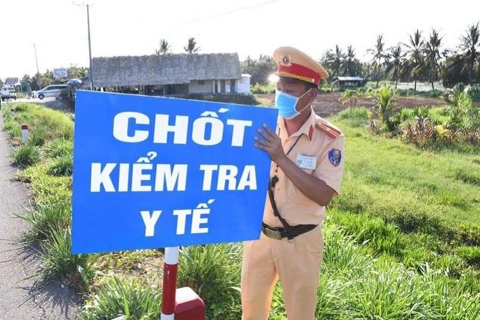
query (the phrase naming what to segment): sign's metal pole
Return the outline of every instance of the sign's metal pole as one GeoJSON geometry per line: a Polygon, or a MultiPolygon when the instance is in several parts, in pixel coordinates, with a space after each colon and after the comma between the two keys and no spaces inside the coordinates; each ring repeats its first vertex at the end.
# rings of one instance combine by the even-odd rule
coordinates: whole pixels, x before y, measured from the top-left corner
{"type": "Polygon", "coordinates": [[[179,247],[165,247],[164,262],[163,289],[162,299],[162,303],[161,320],[174,320],[175,316],[176,288],[178,265],[179,251],[179,247]]]}

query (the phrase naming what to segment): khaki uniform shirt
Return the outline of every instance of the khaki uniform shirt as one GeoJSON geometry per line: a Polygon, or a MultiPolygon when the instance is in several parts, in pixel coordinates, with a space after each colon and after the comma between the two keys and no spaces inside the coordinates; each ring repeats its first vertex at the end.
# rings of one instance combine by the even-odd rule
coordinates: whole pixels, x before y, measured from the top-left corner
{"type": "MultiPolygon", "coordinates": [[[[339,195],[344,165],[344,136],[339,129],[320,117],[312,110],[310,117],[297,132],[288,137],[283,118],[278,117],[277,132],[282,142],[283,148],[289,159],[301,167],[299,163],[303,158],[312,163],[302,170],[322,180],[339,195]]],[[[276,163],[272,162],[270,177],[277,176],[278,180],[274,189],[274,196],[276,204],[281,216],[292,226],[303,224],[322,224],[325,213],[325,207],[320,206],[315,202],[304,195],[284,174],[281,169],[277,167],[276,163]]],[[[283,227],[279,219],[274,215],[268,194],[267,195],[263,221],[267,224],[274,227],[283,227]]]]}

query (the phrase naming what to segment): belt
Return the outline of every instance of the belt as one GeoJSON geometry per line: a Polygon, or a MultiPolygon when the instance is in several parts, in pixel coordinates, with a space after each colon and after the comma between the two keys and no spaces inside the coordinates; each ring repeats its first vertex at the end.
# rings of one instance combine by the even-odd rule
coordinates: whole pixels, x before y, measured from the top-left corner
{"type": "Polygon", "coordinates": [[[314,229],[318,225],[312,224],[308,224],[302,225],[292,226],[288,229],[280,227],[272,227],[262,222],[262,232],[267,236],[273,239],[280,240],[283,238],[287,238],[292,239],[299,235],[300,235],[314,229]]]}

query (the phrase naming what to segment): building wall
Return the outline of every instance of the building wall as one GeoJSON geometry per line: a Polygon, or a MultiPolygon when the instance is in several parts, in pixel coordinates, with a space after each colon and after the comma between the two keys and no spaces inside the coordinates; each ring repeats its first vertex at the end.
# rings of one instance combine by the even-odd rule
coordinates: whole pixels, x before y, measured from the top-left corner
{"type": "Polygon", "coordinates": [[[204,80],[202,85],[200,80],[194,80],[189,83],[189,92],[190,94],[194,93],[198,93],[211,94],[213,91],[213,81],[211,80],[204,80]]]}
{"type": "Polygon", "coordinates": [[[251,76],[246,74],[242,74],[242,78],[238,80],[237,81],[237,92],[240,93],[250,93],[250,80],[251,76]]]}

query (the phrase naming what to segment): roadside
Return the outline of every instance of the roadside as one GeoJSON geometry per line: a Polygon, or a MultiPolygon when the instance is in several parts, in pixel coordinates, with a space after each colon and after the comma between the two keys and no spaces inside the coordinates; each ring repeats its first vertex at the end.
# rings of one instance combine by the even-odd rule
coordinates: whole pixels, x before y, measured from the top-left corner
{"type": "MultiPolygon", "coordinates": [[[[7,134],[3,130],[3,118],[0,114],[0,320],[63,320],[76,319],[78,304],[79,300],[75,293],[67,287],[57,283],[49,284],[42,284],[37,282],[36,276],[40,267],[40,261],[34,248],[23,245],[20,241],[22,234],[27,230],[28,226],[22,219],[15,217],[15,214],[24,215],[29,207],[29,195],[28,190],[24,184],[13,180],[17,170],[12,166],[9,156],[12,151],[7,134]]],[[[2,103],[2,108],[8,107],[8,103],[2,103]]]]}

